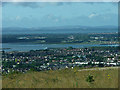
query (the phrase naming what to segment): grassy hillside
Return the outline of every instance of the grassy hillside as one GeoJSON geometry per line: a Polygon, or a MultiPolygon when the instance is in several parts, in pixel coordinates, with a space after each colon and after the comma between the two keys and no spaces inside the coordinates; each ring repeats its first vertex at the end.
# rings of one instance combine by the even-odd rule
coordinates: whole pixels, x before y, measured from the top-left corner
{"type": "Polygon", "coordinates": [[[0,90],[2,87],[2,78],[0,74],[0,90]]]}
{"type": "Polygon", "coordinates": [[[25,74],[13,74],[1,77],[3,78],[2,82],[3,88],[117,88],[118,86],[118,68],[114,69],[98,70],[78,71],[80,69],[76,68],[73,68],[75,69],[68,69],[52,71],[53,70],[49,71],[37,72],[32,71],[28,72],[25,74]],[[92,83],[86,81],[86,77],[90,74],[93,76],[94,80],[92,83]]]}

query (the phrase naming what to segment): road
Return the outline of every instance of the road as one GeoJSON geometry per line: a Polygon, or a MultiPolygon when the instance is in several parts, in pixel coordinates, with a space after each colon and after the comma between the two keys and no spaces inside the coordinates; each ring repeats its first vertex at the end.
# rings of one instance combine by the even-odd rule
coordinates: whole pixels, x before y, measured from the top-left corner
{"type": "Polygon", "coordinates": [[[97,68],[85,69],[77,70],[80,71],[84,71],[97,70],[103,70],[114,69],[118,69],[120,67],[105,67],[103,68],[97,68]]]}

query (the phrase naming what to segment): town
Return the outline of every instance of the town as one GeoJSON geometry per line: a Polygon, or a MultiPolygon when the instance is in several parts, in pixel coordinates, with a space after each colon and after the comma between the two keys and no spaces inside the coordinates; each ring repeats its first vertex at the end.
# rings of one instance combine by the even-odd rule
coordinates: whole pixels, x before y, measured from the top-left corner
{"type": "Polygon", "coordinates": [[[97,47],[79,48],[75,48],[71,47],[65,48],[47,48],[43,50],[31,50],[26,52],[14,51],[9,52],[1,51],[2,56],[0,59],[1,61],[2,59],[2,64],[0,68],[1,70],[2,68],[2,74],[7,74],[13,72],[20,72],[24,73],[30,70],[38,71],[51,70],[59,70],[67,68],[81,67],[85,68],[90,67],[107,67],[116,66],[120,66],[120,55],[118,47],[111,47],[107,46],[109,47],[97,47]]]}

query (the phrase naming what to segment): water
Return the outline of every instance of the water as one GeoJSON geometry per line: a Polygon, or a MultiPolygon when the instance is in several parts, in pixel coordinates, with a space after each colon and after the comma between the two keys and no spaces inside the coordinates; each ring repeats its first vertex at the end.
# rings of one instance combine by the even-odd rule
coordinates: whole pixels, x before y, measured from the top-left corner
{"type": "Polygon", "coordinates": [[[23,43],[25,44],[21,43],[3,43],[2,46],[2,48],[9,48],[11,49],[6,49],[4,50],[9,52],[10,51],[25,51],[34,50],[38,50],[48,48],[60,48],[71,47],[69,46],[76,48],[90,47],[95,46],[119,46],[117,45],[96,45],[98,44],[90,45],[86,44],[82,45],[78,44],[27,44],[23,43]]]}

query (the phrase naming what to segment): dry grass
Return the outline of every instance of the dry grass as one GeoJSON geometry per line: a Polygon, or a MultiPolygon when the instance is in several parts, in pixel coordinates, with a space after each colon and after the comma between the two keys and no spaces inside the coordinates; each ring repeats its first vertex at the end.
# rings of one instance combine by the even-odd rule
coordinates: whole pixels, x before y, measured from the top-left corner
{"type": "Polygon", "coordinates": [[[0,90],[2,87],[2,76],[0,76],[0,90]]]}
{"type": "Polygon", "coordinates": [[[76,71],[79,69],[66,69],[62,70],[52,71],[36,72],[29,72],[25,74],[16,74],[8,76],[4,76],[1,78],[3,78],[2,82],[3,88],[117,88],[118,86],[118,69],[113,69],[103,70],[83,71],[76,71]],[[93,83],[86,82],[86,78],[89,74],[93,75],[93,76],[95,80],[93,83]],[[108,78],[108,75],[110,75],[110,78],[108,78]]]}

